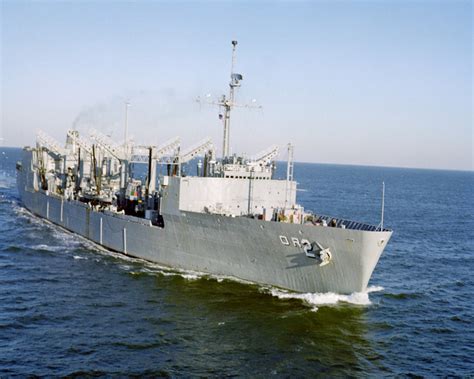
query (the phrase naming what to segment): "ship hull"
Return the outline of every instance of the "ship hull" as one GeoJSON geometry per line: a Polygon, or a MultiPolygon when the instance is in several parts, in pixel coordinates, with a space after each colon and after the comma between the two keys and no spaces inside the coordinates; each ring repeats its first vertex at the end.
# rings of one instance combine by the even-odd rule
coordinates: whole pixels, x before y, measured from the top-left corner
{"type": "Polygon", "coordinates": [[[367,231],[263,221],[242,217],[231,217],[182,211],[179,215],[163,214],[164,227],[153,226],[149,220],[110,212],[93,210],[89,205],[78,201],[69,201],[59,196],[30,188],[24,169],[18,171],[17,179],[19,192],[23,204],[32,213],[109,249],[173,268],[198,271],[215,275],[223,275],[261,284],[275,286],[298,292],[323,292],[350,293],[364,291],[381,254],[391,235],[391,231],[367,231]],[[301,244],[302,240],[316,241],[325,248],[329,248],[332,256],[330,263],[321,267],[320,260],[306,256],[301,244]]]}

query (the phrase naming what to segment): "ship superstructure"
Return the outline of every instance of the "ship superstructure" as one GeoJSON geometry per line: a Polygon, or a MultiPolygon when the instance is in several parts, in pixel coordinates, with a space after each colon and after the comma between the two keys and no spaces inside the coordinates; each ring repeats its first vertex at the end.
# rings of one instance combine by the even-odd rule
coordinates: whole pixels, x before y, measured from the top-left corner
{"type": "Polygon", "coordinates": [[[36,147],[24,149],[23,161],[17,165],[19,191],[25,206],[33,212],[67,229],[80,234],[108,248],[172,267],[225,275],[302,292],[322,292],[329,291],[345,293],[364,290],[372,272],[392,232],[378,226],[312,214],[296,203],[297,184],[293,177],[293,146],[288,144],[287,177],[282,180],[275,179],[275,160],[278,155],[278,146],[273,146],[252,157],[231,155],[229,149],[231,109],[235,106],[235,89],[240,86],[243,76],[234,72],[236,41],[232,41],[232,64],[229,96],[212,103],[222,108],[223,135],[222,154],[218,159],[212,140],[206,138],[187,149],[181,149],[180,139],[176,137],[159,146],[137,145],[128,141],[126,121],[124,142],[118,144],[97,130],[90,130],[86,136],[73,129],[67,132],[66,144],[62,145],[42,132],[38,132],[36,147]],[[146,167],[145,178],[136,178],[132,169],[140,163],[146,167]],[[192,161],[196,175],[190,175],[188,166],[192,161]]]}

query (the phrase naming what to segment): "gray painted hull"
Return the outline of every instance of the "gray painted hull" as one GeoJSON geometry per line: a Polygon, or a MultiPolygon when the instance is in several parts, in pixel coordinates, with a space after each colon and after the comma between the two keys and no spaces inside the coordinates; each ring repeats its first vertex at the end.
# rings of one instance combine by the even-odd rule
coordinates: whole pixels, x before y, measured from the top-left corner
{"type": "Polygon", "coordinates": [[[76,201],[68,201],[58,196],[28,188],[25,171],[18,171],[17,179],[20,196],[25,207],[33,213],[105,247],[119,252],[174,268],[199,271],[212,274],[229,276],[257,283],[275,286],[299,292],[324,292],[347,293],[364,291],[381,254],[391,235],[391,231],[367,231],[262,221],[241,217],[232,218],[218,215],[184,212],[179,215],[164,215],[165,228],[153,226],[148,220],[107,212],[94,211],[86,204],[76,201]],[[306,239],[317,242],[332,252],[332,260],[325,266],[320,266],[318,260],[306,256],[296,240],[306,239]],[[286,237],[290,244],[283,244],[281,236],[286,237]]]}

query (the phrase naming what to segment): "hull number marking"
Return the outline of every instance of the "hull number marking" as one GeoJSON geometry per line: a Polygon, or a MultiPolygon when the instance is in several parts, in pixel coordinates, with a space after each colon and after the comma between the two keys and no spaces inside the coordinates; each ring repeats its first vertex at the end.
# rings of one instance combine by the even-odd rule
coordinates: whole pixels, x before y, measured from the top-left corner
{"type": "Polygon", "coordinates": [[[303,239],[299,240],[299,239],[295,237],[287,238],[286,236],[280,235],[279,238],[281,243],[286,246],[290,246],[302,248],[304,249],[306,245],[307,246],[311,247],[311,243],[306,239],[303,239]]]}
{"type": "Polygon", "coordinates": [[[312,243],[306,239],[299,240],[298,238],[294,237],[289,238],[280,234],[279,238],[282,245],[289,246],[297,247],[303,250],[307,257],[319,260],[319,266],[325,266],[330,262],[332,258],[332,254],[329,248],[324,248],[320,243],[316,242],[312,243]]]}

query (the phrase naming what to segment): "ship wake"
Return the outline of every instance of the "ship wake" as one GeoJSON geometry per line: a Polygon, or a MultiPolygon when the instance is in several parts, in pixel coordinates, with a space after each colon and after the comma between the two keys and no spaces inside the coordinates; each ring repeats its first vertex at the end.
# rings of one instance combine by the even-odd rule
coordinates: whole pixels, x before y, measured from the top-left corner
{"type": "Polygon", "coordinates": [[[293,299],[302,301],[306,305],[310,306],[313,311],[317,311],[320,306],[329,306],[344,303],[363,306],[367,306],[372,304],[369,297],[369,293],[381,291],[385,288],[378,286],[369,286],[365,292],[357,292],[347,295],[329,292],[325,293],[297,293],[275,288],[265,288],[264,291],[277,298],[286,300],[293,299]]]}

